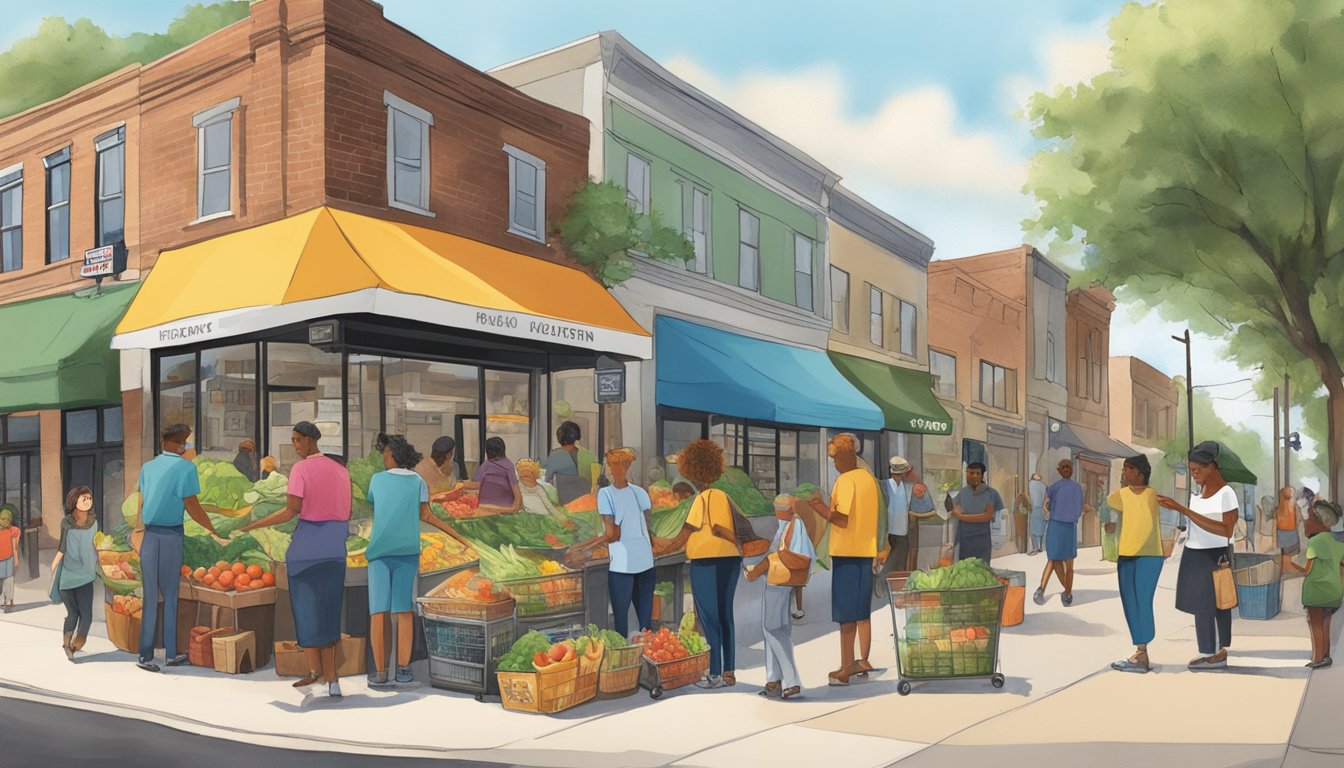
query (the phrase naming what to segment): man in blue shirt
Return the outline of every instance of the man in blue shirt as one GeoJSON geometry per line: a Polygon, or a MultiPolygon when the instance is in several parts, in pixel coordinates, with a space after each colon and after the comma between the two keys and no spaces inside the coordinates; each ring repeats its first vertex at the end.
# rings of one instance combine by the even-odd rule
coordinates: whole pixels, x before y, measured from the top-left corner
{"type": "Polygon", "coordinates": [[[176,642],[178,592],[183,562],[184,510],[223,545],[229,543],[219,536],[197,498],[200,492],[199,478],[195,465],[183,457],[192,430],[184,424],[174,424],[165,428],[161,434],[163,452],[142,466],[139,476],[139,516],[133,541],[139,542],[144,595],[144,604],[139,642],[138,667],[156,673],[161,670],[154,662],[154,644],[159,598],[164,600],[162,623],[166,665],[179,666],[187,663],[187,655],[178,653],[176,642]]]}
{"type": "Polygon", "coordinates": [[[1044,592],[1052,572],[1057,575],[1064,589],[1062,601],[1065,606],[1071,606],[1073,601],[1072,590],[1074,574],[1074,562],[1077,551],[1077,523],[1084,511],[1084,490],[1073,478],[1073,464],[1068,458],[1059,462],[1057,470],[1061,478],[1048,488],[1044,508],[1047,519],[1046,540],[1046,553],[1048,561],[1043,572],[1040,585],[1033,597],[1035,604],[1042,605],[1045,601],[1044,592]]]}
{"type": "Polygon", "coordinates": [[[967,465],[965,475],[967,484],[959,491],[952,514],[958,519],[957,534],[957,559],[962,561],[977,556],[988,566],[992,555],[991,523],[996,513],[1005,507],[999,492],[984,482],[985,467],[983,463],[975,462],[967,465]]]}

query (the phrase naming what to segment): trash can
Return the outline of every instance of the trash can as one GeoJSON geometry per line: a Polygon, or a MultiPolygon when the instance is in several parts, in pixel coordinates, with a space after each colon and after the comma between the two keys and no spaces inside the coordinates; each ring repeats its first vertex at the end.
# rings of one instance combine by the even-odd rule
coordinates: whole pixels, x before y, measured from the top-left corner
{"type": "Polygon", "coordinates": [[[1015,626],[1020,624],[1024,621],[1025,607],[1026,572],[993,568],[994,574],[1006,584],[1001,622],[1001,626],[1015,626]]]}
{"type": "Polygon", "coordinates": [[[1246,552],[1234,552],[1233,557],[1233,574],[1238,596],[1238,613],[1240,618],[1256,620],[1271,620],[1280,612],[1281,598],[1280,563],[1278,554],[1261,554],[1246,552]]]}

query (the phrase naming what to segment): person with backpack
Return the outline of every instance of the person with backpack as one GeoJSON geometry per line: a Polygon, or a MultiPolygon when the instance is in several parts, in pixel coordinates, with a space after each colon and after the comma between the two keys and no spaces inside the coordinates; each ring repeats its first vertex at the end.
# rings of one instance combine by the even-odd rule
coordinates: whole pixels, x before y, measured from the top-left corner
{"type": "Polygon", "coordinates": [[[759,694],[768,698],[788,699],[801,694],[801,683],[794,657],[789,606],[791,595],[806,584],[816,554],[803,521],[794,512],[794,498],[786,493],[775,497],[774,506],[778,529],[770,548],[770,554],[753,568],[744,570],[746,578],[752,582],[764,575],[767,579],[763,601],[762,627],[764,636],[766,686],[759,694]]]}

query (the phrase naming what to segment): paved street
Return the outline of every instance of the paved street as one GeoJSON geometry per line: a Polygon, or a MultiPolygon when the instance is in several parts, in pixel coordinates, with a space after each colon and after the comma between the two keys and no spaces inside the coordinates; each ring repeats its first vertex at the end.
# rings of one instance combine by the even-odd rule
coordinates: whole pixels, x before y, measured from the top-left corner
{"type": "MultiPolygon", "coordinates": [[[[1284,584],[1285,611],[1272,621],[1236,621],[1232,669],[1224,673],[1189,673],[1183,664],[1195,654],[1192,626],[1172,608],[1175,561],[1165,569],[1157,599],[1159,638],[1150,646],[1157,673],[1141,677],[1111,672],[1106,665],[1129,652],[1110,563],[1099,562],[1096,548],[1081,550],[1075,607],[1062,608],[1056,590],[1043,608],[1028,603],[1025,623],[1005,631],[1000,664],[1009,681],[1000,692],[979,680],[922,684],[908,698],[897,695],[894,668],[868,683],[826,688],[824,675],[835,665],[836,635],[830,622],[824,573],[809,588],[808,617],[795,628],[806,696],[793,703],[768,702],[754,695],[762,682],[756,584],[739,590],[739,686],[720,692],[677,691],[654,703],[644,693],[622,700],[593,702],[550,718],[505,712],[498,704],[418,686],[393,692],[369,691],[361,678],[346,678],[344,701],[304,697],[266,669],[251,676],[229,677],[193,668],[157,676],[146,675],[99,637],[90,641],[90,655],[74,666],[59,651],[60,607],[41,604],[30,588],[19,597],[28,607],[5,616],[0,654],[30,662],[3,667],[0,695],[35,704],[72,706],[98,718],[92,739],[63,743],[105,751],[112,733],[187,731],[194,735],[165,740],[186,754],[206,754],[208,739],[244,742],[263,762],[279,748],[542,766],[692,766],[741,768],[766,744],[783,749],[801,765],[823,764],[841,753],[854,766],[961,766],[968,760],[999,765],[1090,765],[1310,766],[1338,764],[1344,745],[1334,724],[1344,693],[1340,669],[1316,672],[1308,689],[1306,626],[1295,594],[1299,581],[1284,584]]],[[[874,613],[874,663],[894,667],[890,613],[874,613]]],[[[1029,583],[1038,578],[1042,558],[1013,555],[995,565],[1029,571],[1029,583]]],[[[31,750],[54,740],[41,730],[19,729],[18,741],[31,750]]]]}

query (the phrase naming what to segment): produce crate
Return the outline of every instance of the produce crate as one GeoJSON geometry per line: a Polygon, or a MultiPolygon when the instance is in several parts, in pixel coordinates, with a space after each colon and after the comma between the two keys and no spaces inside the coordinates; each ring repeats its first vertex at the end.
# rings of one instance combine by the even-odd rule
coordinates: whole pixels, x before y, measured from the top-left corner
{"type": "Polygon", "coordinates": [[[431,658],[435,657],[446,660],[483,666],[497,659],[509,650],[515,640],[515,629],[512,617],[491,622],[480,622],[425,614],[423,623],[426,647],[431,658]]]}
{"type": "Polygon", "coordinates": [[[1006,680],[998,670],[998,646],[1007,587],[1004,583],[989,587],[911,591],[905,590],[907,575],[892,575],[888,581],[898,665],[898,694],[909,695],[912,681],[922,680],[968,678],[988,678],[995,688],[1001,688],[1006,680]]]}
{"type": "Polygon", "coordinates": [[[602,663],[602,658],[590,659],[581,655],[577,659],[579,665],[576,686],[576,703],[583,703],[593,699],[597,695],[599,680],[599,673],[602,663]]]}
{"type": "Polygon", "coordinates": [[[507,598],[489,603],[484,603],[463,599],[438,596],[417,597],[417,601],[421,615],[427,617],[431,616],[448,617],[478,621],[493,621],[513,618],[515,610],[515,599],[507,598]]]}
{"type": "Polygon", "coordinates": [[[624,647],[605,649],[600,670],[597,697],[601,699],[613,699],[627,696],[636,692],[638,687],[643,647],[640,643],[624,647]]]}
{"type": "Polygon", "coordinates": [[[682,658],[661,662],[653,661],[647,657],[641,657],[641,671],[639,677],[639,685],[649,691],[651,699],[659,699],[665,691],[686,686],[703,678],[709,672],[709,658],[710,652],[706,652],[682,658]]]}
{"type": "Polygon", "coordinates": [[[1266,620],[1274,618],[1280,611],[1281,583],[1276,580],[1270,583],[1250,586],[1237,583],[1238,612],[1241,619],[1266,620]]]}
{"type": "Polygon", "coordinates": [[[275,604],[278,596],[278,588],[271,587],[245,592],[226,592],[210,589],[184,581],[180,583],[177,625],[177,646],[180,651],[189,647],[191,629],[202,625],[209,628],[232,627],[239,631],[253,631],[256,635],[256,667],[265,666],[270,660],[274,643],[275,604]]]}
{"type": "MultiPolygon", "coordinates": [[[[418,573],[416,581],[416,596],[425,596],[430,595],[450,577],[458,572],[472,568],[479,567],[479,561],[472,561],[455,566],[427,572],[418,573]]],[[[364,582],[367,583],[367,575],[364,582]]],[[[368,569],[364,569],[366,574],[368,569]]]]}
{"type": "Polygon", "coordinates": [[[556,574],[497,582],[498,587],[510,594],[516,601],[516,615],[520,617],[533,617],[576,612],[584,610],[583,572],[568,572],[556,574]]]}
{"type": "Polygon", "coordinates": [[[509,710],[547,714],[555,713],[577,705],[578,659],[567,662],[553,663],[542,671],[526,672],[496,672],[502,705],[509,710]]]}

